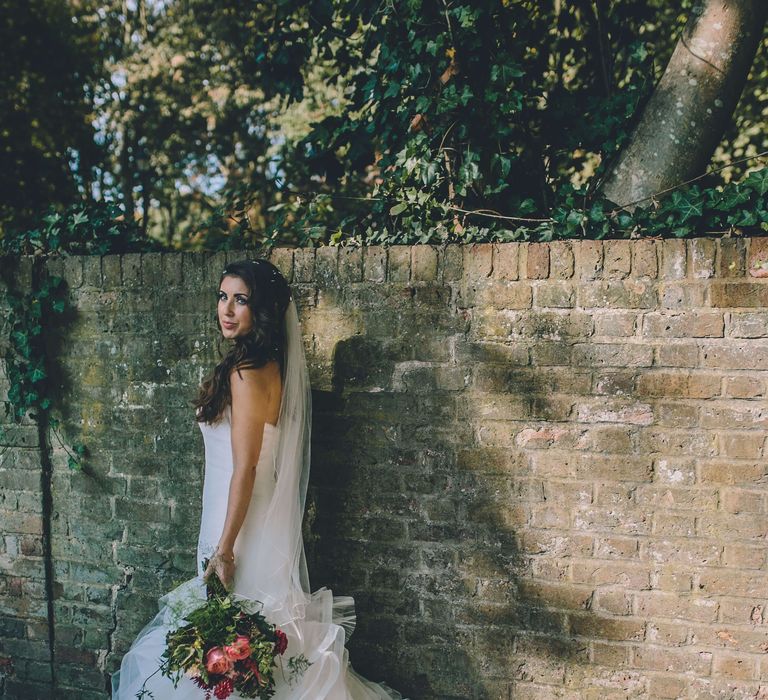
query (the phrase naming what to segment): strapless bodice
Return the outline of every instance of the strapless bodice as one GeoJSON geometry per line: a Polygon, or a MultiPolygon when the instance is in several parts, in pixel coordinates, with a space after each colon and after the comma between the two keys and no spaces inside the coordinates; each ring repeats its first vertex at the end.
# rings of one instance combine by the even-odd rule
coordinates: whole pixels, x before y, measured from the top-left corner
{"type": "MultiPolygon", "coordinates": [[[[203,436],[205,452],[205,461],[206,473],[210,470],[233,472],[233,459],[231,439],[231,407],[227,406],[222,417],[218,423],[212,424],[199,421],[197,422],[203,436]]],[[[274,465],[272,459],[279,429],[276,425],[265,422],[261,450],[257,466],[257,473],[264,470],[260,468],[266,463],[273,470],[274,465]]]]}
{"type": "MultiPolygon", "coordinates": [[[[227,512],[230,484],[233,472],[233,456],[231,440],[231,410],[228,406],[218,423],[210,424],[198,421],[198,425],[202,433],[205,447],[205,473],[203,487],[201,524],[198,545],[198,567],[204,557],[211,555],[221,535],[227,512]]],[[[243,542],[254,538],[271,500],[276,485],[275,454],[279,432],[278,426],[266,423],[264,427],[263,438],[247,515],[235,542],[234,551],[237,556],[243,542]]],[[[236,574],[236,589],[238,583],[236,574]]]]}

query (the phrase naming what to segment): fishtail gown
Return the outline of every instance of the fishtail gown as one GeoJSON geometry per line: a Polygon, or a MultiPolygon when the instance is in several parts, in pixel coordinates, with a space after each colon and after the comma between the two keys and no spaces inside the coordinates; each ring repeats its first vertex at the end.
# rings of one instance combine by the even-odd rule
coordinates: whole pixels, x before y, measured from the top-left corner
{"type": "MultiPolygon", "coordinates": [[[[112,677],[113,699],[118,700],[134,700],[142,687],[148,692],[144,697],[159,700],[202,700],[206,694],[188,676],[182,676],[175,689],[171,680],[157,671],[163,651],[167,632],[182,623],[185,614],[204,603],[206,596],[201,561],[212,554],[223,530],[227,509],[229,485],[233,470],[231,439],[231,410],[229,406],[218,424],[198,423],[205,443],[205,471],[202,514],[197,550],[197,576],[185,582],[159,599],[159,611],[153,620],[141,631],[124,657],[120,669],[112,677]]],[[[384,684],[373,683],[363,678],[350,667],[345,643],[355,626],[354,602],[351,597],[334,597],[329,589],[321,588],[310,595],[300,606],[303,616],[286,615],[285,609],[270,609],[270,601],[265,601],[263,612],[269,621],[279,625],[288,637],[288,645],[283,660],[303,654],[311,664],[302,675],[282,674],[280,668],[275,669],[276,689],[274,700],[395,700],[403,697],[384,684]]],[[[266,423],[251,501],[243,524],[234,544],[236,566],[232,592],[238,597],[249,600],[260,600],[252,585],[270,566],[270,561],[257,561],[248,556],[249,546],[263,522],[276,482],[274,454],[280,427],[266,423]]],[[[236,692],[230,698],[241,698],[236,692]]]]}

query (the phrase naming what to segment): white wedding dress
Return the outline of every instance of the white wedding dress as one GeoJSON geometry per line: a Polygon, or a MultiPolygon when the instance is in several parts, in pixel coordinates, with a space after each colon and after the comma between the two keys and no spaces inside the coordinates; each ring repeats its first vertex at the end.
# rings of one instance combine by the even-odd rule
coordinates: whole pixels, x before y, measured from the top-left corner
{"type": "MultiPolygon", "coordinates": [[[[265,425],[251,500],[243,523],[234,544],[235,566],[232,594],[245,607],[261,611],[270,623],[277,625],[287,635],[288,647],[275,674],[274,700],[401,700],[400,694],[384,685],[369,682],[351,670],[345,645],[355,623],[353,599],[334,596],[326,587],[310,593],[301,531],[310,464],[312,396],[296,302],[289,296],[284,315],[283,383],[278,423],[265,425]],[[301,661],[293,668],[288,667],[288,660],[301,661]]],[[[198,422],[205,444],[205,474],[197,555],[197,574],[159,599],[159,613],[137,636],[111,681],[114,700],[132,700],[138,696],[158,700],[203,700],[206,692],[184,675],[176,685],[159,671],[168,631],[186,623],[185,616],[206,602],[206,586],[202,576],[202,560],[212,554],[222,533],[226,516],[233,465],[231,438],[231,410],[228,406],[220,420],[212,424],[198,422]]],[[[229,698],[241,698],[235,692],[229,698]]]]}
{"type": "MultiPolygon", "coordinates": [[[[289,643],[282,662],[302,654],[310,664],[302,674],[291,675],[287,668],[275,670],[276,685],[275,700],[390,700],[402,698],[400,694],[383,684],[372,683],[355,673],[349,663],[345,642],[355,627],[354,601],[349,597],[334,597],[326,587],[310,594],[294,591],[286,598],[277,594],[273,584],[284,563],[277,557],[266,561],[252,553],[261,551],[256,543],[266,526],[277,482],[275,453],[281,427],[266,423],[252,497],[244,522],[234,544],[236,567],[233,585],[234,596],[244,601],[260,601],[264,605],[263,614],[286,633],[289,643]]],[[[198,423],[205,442],[205,472],[202,513],[197,553],[197,575],[159,599],[159,613],[140,633],[123,659],[120,670],[112,675],[112,697],[117,700],[133,700],[144,686],[146,697],[158,700],[202,700],[206,693],[184,675],[175,688],[171,680],[157,672],[169,629],[179,625],[189,612],[205,602],[206,596],[201,561],[212,554],[222,532],[227,510],[229,484],[233,469],[230,408],[218,424],[198,423]]],[[[241,698],[236,692],[230,698],[241,698]]]]}

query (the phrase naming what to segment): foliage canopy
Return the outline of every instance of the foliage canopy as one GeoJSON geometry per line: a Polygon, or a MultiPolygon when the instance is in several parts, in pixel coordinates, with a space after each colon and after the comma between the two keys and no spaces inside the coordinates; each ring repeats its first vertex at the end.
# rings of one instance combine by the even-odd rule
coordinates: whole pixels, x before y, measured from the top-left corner
{"type": "Polygon", "coordinates": [[[235,247],[267,241],[293,243],[545,239],[564,236],[686,235],[703,230],[765,229],[765,193],[746,175],[763,163],[756,155],[766,150],[765,51],[760,51],[734,120],[713,160],[713,169],[732,160],[746,159],[660,201],[643,202],[637,214],[613,215],[615,207],[599,199],[599,185],[655,85],[695,2],[619,0],[613,3],[512,0],[320,0],[256,2],[198,0],[73,2],[66,6],[46,0],[30,0],[21,30],[5,12],[3,49],[10,57],[4,109],[5,147],[8,164],[23,163],[34,173],[0,195],[5,233],[41,218],[47,204],[79,207],[96,219],[114,202],[144,235],[173,247],[235,247]],[[34,25],[56,35],[55,50],[62,60],[43,62],[36,58],[43,40],[22,41],[34,25]],[[34,123],[37,134],[19,139],[25,125],[34,123]]]}

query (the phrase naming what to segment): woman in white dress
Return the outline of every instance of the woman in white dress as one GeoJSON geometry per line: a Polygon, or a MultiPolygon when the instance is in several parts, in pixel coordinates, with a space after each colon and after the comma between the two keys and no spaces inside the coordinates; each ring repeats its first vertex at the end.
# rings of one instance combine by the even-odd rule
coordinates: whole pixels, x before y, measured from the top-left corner
{"type": "Polygon", "coordinates": [[[234,597],[245,603],[263,604],[262,614],[286,633],[289,645],[284,657],[303,660],[296,668],[276,670],[275,700],[390,700],[402,697],[387,686],[365,680],[351,669],[345,644],[355,625],[354,605],[350,597],[334,597],[326,587],[310,593],[301,530],[310,462],[311,392],[296,308],[288,283],[276,267],[264,259],[230,262],[222,272],[218,292],[217,320],[221,335],[232,345],[201,387],[195,403],[197,420],[205,442],[205,473],[202,514],[197,552],[198,574],[161,598],[157,615],[139,634],[112,677],[113,699],[126,700],[141,697],[157,700],[202,700],[206,693],[186,675],[176,684],[158,672],[167,632],[184,621],[184,616],[206,601],[205,579],[214,571],[234,597]],[[201,561],[211,559],[203,572],[201,561]]]}

